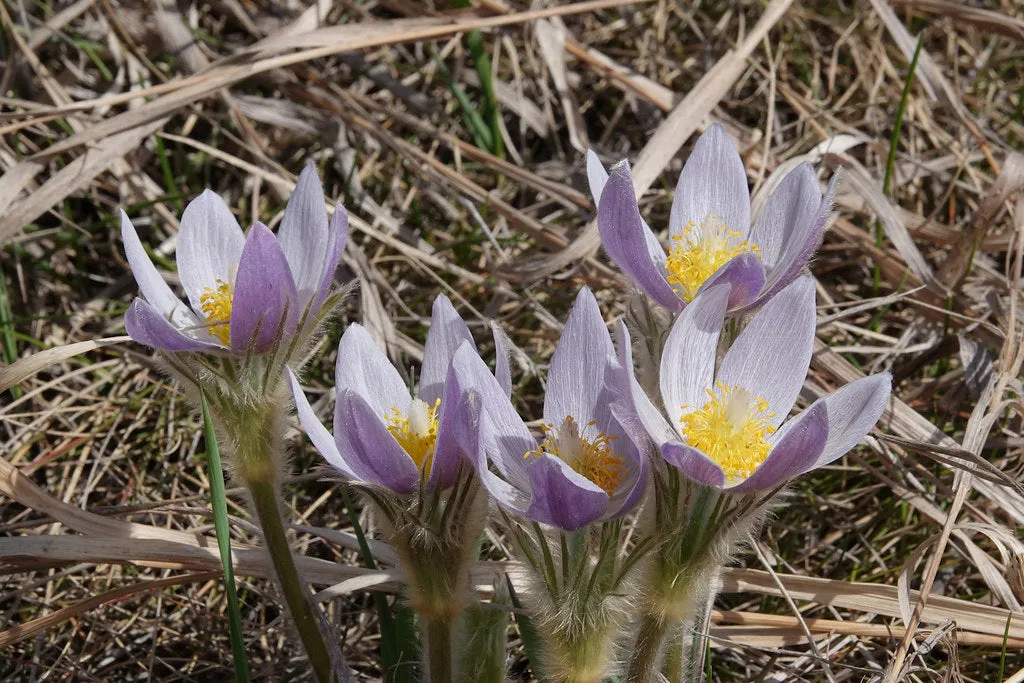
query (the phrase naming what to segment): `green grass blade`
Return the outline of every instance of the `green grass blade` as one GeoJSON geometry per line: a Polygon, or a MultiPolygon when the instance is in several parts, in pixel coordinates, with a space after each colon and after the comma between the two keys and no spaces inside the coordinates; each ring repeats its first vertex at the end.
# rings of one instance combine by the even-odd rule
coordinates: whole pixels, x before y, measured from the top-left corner
{"type": "Polygon", "coordinates": [[[250,681],[242,630],[239,603],[236,590],[232,563],[224,476],[215,432],[205,393],[201,395],[207,458],[216,536],[224,573],[224,584],[227,595],[229,610],[230,633],[236,682],[246,682],[250,681]]]}
{"type": "MultiPolygon", "coordinates": [[[[19,358],[15,336],[15,330],[8,292],[4,278],[0,275],[0,335],[2,335],[2,353],[4,361],[7,365],[12,364],[19,358]]],[[[12,396],[15,400],[21,398],[22,394],[20,387],[11,385],[10,390],[12,396]]]]}
{"type": "MultiPolygon", "coordinates": [[[[889,148],[883,184],[883,194],[888,195],[894,170],[899,140],[901,135],[902,125],[910,93],[923,44],[923,31],[919,36],[909,67],[908,72],[897,111],[892,135],[889,148]]],[[[876,246],[883,247],[884,230],[879,222],[876,226],[876,246]]],[[[876,263],[874,270],[874,292],[877,297],[880,284],[880,270],[876,263]]]]}
{"type": "MultiPolygon", "coordinates": [[[[418,648],[418,633],[414,623],[412,611],[396,602],[394,615],[384,592],[373,592],[372,596],[377,610],[380,627],[381,668],[386,683],[410,683],[414,681],[412,662],[414,662],[418,648]]],[[[354,504],[348,491],[342,488],[340,493],[355,534],[364,563],[371,569],[376,569],[377,565],[358,518],[354,504]]]]}
{"type": "Polygon", "coordinates": [[[434,58],[439,71],[447,86],[455,97],[461,109],[467,125],[477,147],[490,151],[493,147],[491,128],[485,123],[483,118],[465,92],[454,79],[451,72],[436,54],[434,58]]]}
{"type": "Polygon", "coordinates": [[[491,136],[491,146],[489,150],[495,157],[504,158],[504,149],[500,126],[500,110],[493,81],[490,58],[483,41],[481,31],[475,30],[468,33],[467,40],[470,51],[486,100],[483,117],[489,125],[491,136]]]}

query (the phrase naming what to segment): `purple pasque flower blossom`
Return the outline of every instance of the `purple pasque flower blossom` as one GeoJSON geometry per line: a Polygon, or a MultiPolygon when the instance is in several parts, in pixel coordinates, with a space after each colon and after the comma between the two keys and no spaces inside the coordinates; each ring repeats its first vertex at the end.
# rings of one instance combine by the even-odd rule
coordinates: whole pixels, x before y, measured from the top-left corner
{"type": "Polygon", "coordinates": [[[816,401],[806,410],[787,420],[809,369],[815,331],[815,293],[813,277],[802,275],[758,309],[717,364],[717,348],[730,296],[728,283],[705,290],[680,314],[669,333],[660,365],[660,391],[664,412],[655,407],[633,376],[629,334],[624,324],[619,327],[621,361],[629,375],[633,408],[665,460],[696,482],[739,494],[775,489],[795,477],[836,460],[856,445],[872,428],[883,412],[891,392],[891,374],[883,373],[861,378],[816,401]]]}
{"type": "Polygon", "coordinates": [[[820,244],[833,201],[838,174],[834,176],[823,198],[813,168],[804,162],[787,175],[766,203],[758,219],[751,228],[750,199],[743,162],[723,127],[714,123],[699,138],[678,179],[669,221],[669,250],[667,254],[653,231],[640,216],[628,163],[624,161],[607,173],[594,153],[588,152],[587,164],[590,189],[597,207],[598,227],[605,250],[638,287],[658,303],[674,311],[681,310],[704,290],[727,281],[731,286],[728,311],[744,311],[768,299],[796,278],[820,244]]]}
{"type": "MultiPolygon", "coordinates": [[[[399,373],[362,325],[351,324],[340,340],[336,369],[336,400],[333,437],[315,415],[294,374],[287,370],[299,420],[316,448],[333,467],[349,480],[379,486],[403,495],[414,493],[423,481],[429,489],[446,489],[456,481],[461,463],[461,452],[451,424],[456,415],[457,402],[449,397],[445,384],[449,368],[459,346],[466,346],[480,364],[469,329],[447,298],[442,295],[434,300],[431,322],[426,341],[418,394],[412,395],[399,373]]],[[[506,358],[499,352],[495,380],[502,388],[506,402],[511,388],[510,370],[506,358]]]]}
{"type": "Polygon", "coordinates": [[[302,171],[276,237],[263,223],[256,222],[245,236],[223,199],[208,189],[187,206],[182,216],[177,248],[178,272],[189,301],[186,305],[167,285],[145,251],[135,229],[125,212],[121,213],[122,236],[129,265],[141,291],[124,316],[128,334],[138,342],[169,352],[230,352],[235,355],[268,352],[313,326],[326,297],[348,236],[348,217],[339,202],[330,223],[324,210],[323,188],[311,163],[302,171]]]}
{"type": "Polygon", "coordinates": [[[544,438],[538,442],[512,405],[507,393],[465,344],[455,355],[448,381],[450,393],[460,395],[461,418],[456,422],[460,434],[457,438],[489,493],[505,508],[528,519],[570,531],[626,513],[640,499],[646,479],[643,450],[647,437],[631,429],[628,420],[620,420],[626,375],[616,360],[614,348],[593,294],[585,287],[578,295],[550,363],[544,407],[544,438]]]}

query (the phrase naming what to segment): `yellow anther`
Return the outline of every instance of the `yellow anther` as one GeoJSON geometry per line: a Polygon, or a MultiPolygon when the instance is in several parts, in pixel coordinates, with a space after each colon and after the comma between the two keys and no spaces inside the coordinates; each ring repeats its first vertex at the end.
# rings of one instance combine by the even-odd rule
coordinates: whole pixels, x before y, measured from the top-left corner
{"type": "Polygon", "coordinates": [[[771,449],[766,437],[777,430],[769,421],[775,414],[766,412],[768,408],[767,402],[738,387],[733,387],[716,384],[717,391],[707,390],[712,399],[701,408],[684,414],[680,419],[682,432],[689,445],[700,450],[713,460],[725,473],[727,481],[739,481],[748,477],[765,461],[771,449]]]}
{"type": "Polygon", "coordinates": [[[389,431],[426,476],[430,472],[437,436],[440,399],[436,399],[433,407],[420,399],[416,398],[411,403],[408,414],[403,414],[397,407],[393,407],[390,413],[384,416],[389,431]]]}
{"type": "Polygon", "coordinates": [[[741,238],[743,234],[727,227],[715,214],[709,214],[696,233],[696,224],[691,221],[680,234],[673,236],[673,243],[666,260],[667,280],[686,302],[692,301],[703,283],[731,259],[748,251],[759,256],[759,250],[757,246],[741,238]]]}
{"type": "MultiPolygon", "coordinates": [[[[572,416],[567,416],[561,425],[556,428],[552,425],[542,425],[543,432],[548,435],[536,450],[527,452],[523,458],[538,457],[544,452],[561,459],[575,471],[604,490],[610,498],[625,479],[628,473],[622,458],[615,454],[611,442],[617,438],[599,432],[591,438],[583,437],[576,422],[572,416]]],[[[596,421],[587,422],[587,427],[596,426],[596,421]]]]}
{"type": "Polygon", "coordinates": [[[206,287],[200,298],[201,309],[205,316],[207,322],[211,324],[208,330],[220,339],[223,344],[229,345],[230,337],[229,322],[232,308],[233,294],[231,285],[223,280],[217,279],[215,288],[206,287]]]}

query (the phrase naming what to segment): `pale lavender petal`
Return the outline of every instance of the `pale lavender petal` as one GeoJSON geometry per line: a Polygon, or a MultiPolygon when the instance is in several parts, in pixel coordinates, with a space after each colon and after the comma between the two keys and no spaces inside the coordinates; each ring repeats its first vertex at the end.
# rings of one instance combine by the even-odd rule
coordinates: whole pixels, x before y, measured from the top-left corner
{"type": "MultiPolygon", "coordinates": [[[[839,179],[842,175],[837,171],[831,180],[824,196],[817,202],[815,214],[803,223],[795,226],[785,245],[777,263],[768,272],[768,282],[762,295],[762,299],[772,296],[796,278],[821,245],[825,228],[832,210],[839,179]]],[[[815,190],[817,193],[817,184],[815,180],[815,190]]]]}
{"type": "Polygon", "coordinates": [[[819,402],[787,422],[777,434],[768,457],[752,475],[737,485],[728,489],[732,493],[745,493],[771,489],[781,485],[801,474],[814,465],[825,445],[828,433],[828,421],[825,406],[819,402]]]}
{"type": "MultiPolygon", "coordinates": [[[[465,416],[461,422],[465,427],[460,433],[460,445],[470,463],[474,468],[483,486],[498,503],[515,514],[522,515],[530,508],[530,494],[523,488],[514,486],[491,471],[488,465],[489,460],[500,461],[499,449],[495,442],[495,433],[488,416],[483,407],[484,399],[471,388],[460,401],[465,411],[465,416]]],[[[528,481],[523,473],[523,484],[528,486],[528,481]]]]}
{"type": "Polygon", "coordinates": [[[767,402],[769,412],[775,413],[768,421],[774,426],[781,424],[792,408],[806,376],[810,361],[815,331],[815,291],[813,278],[806,276],[798,279],[767,302],[756,312],[726,353],[715,379],[726,386],[740,386],[756,397],[767,402]]]}
{"type": "Polygon", "coordinates": [[[350,390],[363,397],[379,416],[389,415],[394,407],[403,414],[407,413],[412,400],[411,393],[399,374],[383,352],[374,342],[368,331],[356,322],[348,327],[339,343],[335,377],[337,391],[350,390]]]}
{"type": "Polygon", "coordinates": [[[738,255],[721,267],[701,285],[695,298],[699,298],[703,292],[710,288],[727,283],[731,285],[730,295],[727,307],[729,311],[734,311],[750,304],[758,299],[766,283],[766,276],[765,269],[760,259],[754,254],[749,252],[738,255]]]}
{"type": "Polygon", "coordinates": [[[717,214],[729,228],[746,236],[750,229],[750,201],[746,175],[742,161],[733,143],[723,127],[717,123],[711,125],[698,140],[685,164],[678,180],[670,216],[669,229],[670,236],[680,235],[687,224],[691,222],[698,227],[711,212],[717,214]]]}
{"type": "Polygon", "coordinates": [[[177,328],[144,299],[135,298],[125,315],[125,325],[128,335],[136,342],[159,349],[172,352],[205,351],[225,351],[224,347],[212,342],[202,341],[189,336],[177,328]]]}
{"type": "Polygon", "coordinates": [[[607,252],[623,271],[636,285],[660,304],[672,310],[681,310],[683,303],[666,279],[664,268],[666,253],[658,246],[659,255],[652,255],[650,245],[650,230],[641,220],[627,161],[612,170],[604,189],[598,209],[597,221],[602,242],[607,252]]]}
{"type": "Polygon", "coordinates": [[[646,487],[647,474],[646,463],[650,454],[643,451],[649,446],[649,440],[645,434],[637,436],[634,430],[624,426],[619,422],[617,417],[613,417],[613,422],[601,430],[607,435],[615,437],[612,441],[616,454],[623,459],[626,472],[626,477],[611,497],[605,518],[613,518],[629,512],[640,500],[646,487]]]}
{"type": "Polygon", "coordinates": [[[144,299],[163,317],[169,320],[174,326],[179,328],[196,325],[197,321],[195,316],[188,308],[174,293],[160,274],[146,252],[136,231],[126,213],[121,210],[121,231],[127,260],[144,299]]]}
{"type": "Polygon", "coordinates": [[[571,416],[579,422],[584,423],[594,418],[597,402],[604,389],[606,368],[615,358],[615,351],[595,297],[588,288],[584,287],[577,296],[549,365],[543,416],[546,423],[560,425],[566,416],[571,416]]]}
{"type": "Polygon", "coordinates": [[[344,433],[354,448],[349,458],[355,471],[362,470],[362,478],[367,482],[377,484],[400,494],[411,494],[418,488],[421,474],[415,463],[389,431],[380,414],[371,407],[363,397],[351,391],[338,391],[336,417],[334,428],[336,433],[344,433]]]}
{"type": "Polygon", "coordinates": [[[667,421],[665,417],[652,402],[637,380],[635,374],[632,355],[631,338],[625,323],[620,320],[617,329],[617,347],[620,363],[627,375],[629,392],[625,396],[630,411],[636,415],[653,442],[657,445],[679,438],[679,431],[667,421]]]}
{"type": "Polygon", "coordinates": [[[452,384],[451,391],[464,395],[473,392],[482,402],[482,409],[487,415],[493,436],[495,452],[492,456],[492,461],[505,479],[518,488],[525,489],[528,485],[525,469],[524,456],[537,448],[537,442],[513,406],[507,394],[472,347],[468,343],[461,346],[454,357],[446,384],[446,392],[452,384]]]}
{"type": "Polygon", "coordinates": [[[575,531],[587,526],[600,518],[608,508],[609,500],[607,493],[595,484],[573,470],[564,461],[543,453],[528,466],[532,497],[530,506],[524,516],[534,521],[554,526],[567,531],[575,531]]]}
{"type": "Polygon", "coordinates": [[[324,193],[314,165],[311,161],[305,166],[287,203],[282,221],[278,231],[278,238],[294,278],[302,308],[320,290],[326,261],[332,256],[330,249],[330,234],[324,200],[324,193]]]}
{"type": "Polygon", "coordinates": [[[200,196],[187,205],[181,219],[176,254],[179,276],[194,311],[202,311],[201,297],[207,289],[215,290],[219,281],[232,285],[233,274],[238,265],[245,241],[245,236],[227,205],[221,197],[210,190],[205,190],[200,196]]]}
{"type": "MultiPolygon", "coordinates": [[[[438,428],[434,454],[428,485],[432,489],[439,488],[444,489],[454,484],[460,467],[463,462],[463,450],[467,448],[464,444],[477,438],[466,433],[478,418],[472,414],[471,407],[467,405],[466,389],[455,376],[449,359],[445,378],[436,384],[443,392],[438,419],[438,428]],[[447,377],[454,377],[450,382],[447,377]]],[[[461,359],[469,355],[478,355],[472,341],[464,339],[451,355],[452,359],[464,346],[466,350],[461,359]]],[[[435,315],[439,306],[435,299],[435,315]]],[[[473,442],[471,446],[475,448],[480,444],[473,442]]],[[[430,331],[437,322],[436,317],[430,331]]]]}
{"type": "Polygon", "coordinates": [[[231,310],[230,333],[232,351],[237,354],[245,354],[250,348],[257,353],[267,352],[277,343],[286,343],[295,331],[298,312],[296,288],[284,253],[274,234],[262,223],[257,222],[250,230],[240,257],[231,310]]]}
{"type": "Polygon", "coordinates": [[[287,374],[295,403],[296,411],[299,421],[313,445],[330,465],[348,479],[356,480],[360,479],[345,460],[342,455],[334,438],[315,414],[298,381],[291,369],[286,367],[287,374]]]}
{"type": "Polygon", "coordinates": [[[718,488],[722,488],[725,484],[725,475],[721,468],[702,451],[682,443],[675,442],[661,444],[661,454],[667,462],[677,468],[690,479],[698,483],[718,488]]]}
{"type": "Polygon", "coordinates": [[[678,426],[681,415],[703,406],[708,400],[707,390],[713,386],[715,363],[719,339],[730,294],[730,286],[724,285],[709,289],[694,299],[677,318],[666,340],[661,360],[660,379],[660,388],[666,413],[674,426],[678,426]]]}
{"type": "Polygon", "coordinates": [[[473,339],[466,324],[446,296],[438,295],[434,300],[430,327],[426,339],[419,388],[419,397],[431,405],[442,396],[446,376],[453,357],[463,341],[473,344],[473,339]]]}
{"type": "Polygon", "coordinates": [[[494,322],[491,322],[492,334],[495,346],[495,370],[494,375],[500,386],[505,391],[506,395],[511,396],[512,390],[512,385],[511,370],[509,360],[509,354],[504,339],[504,334],[494,322]]]}
{"type": "Polygon", "coordinates": [[[817,178],[811,165],[805,162],[799,165],[785,177],[766,202],[751,231],[749,241],[758,248],[762,260],[768,270],[774,268],[789,245],[796,240],[802,242],[817,214],[821,200],[821,193],[817,178]]]}
{"type": "Polygon", "coordinates": [[[820,456],[807,470],[813,469],[831,463],[846,453],[859,443],[872,429],[883,413],[890,399],[892,378],[890,373],[886,372],[859,379],[820,399],[815,404],[823,402],[827,409],[828,425],[828,439],[820,456]]]}
{"type": "Polygon", "coordinates": [[[588,183],[595,207],[599,206],[601,197],[606,183],[608,179],[608,174],[600,160],[593,150],[587,149],[586,160],[588,183]]]}
{"type": "Polygon", "coordinates": [[[347,213],[340,202],[336,204],[335,211],[330,222],[326,261],[323,270],[319,287],[311,302],[307,316],[307,325],[312,323],[320,311],[334,280],[334,276],[341,259],[342,254],[347,243],[349,231],[349,225],[347,213]]]}

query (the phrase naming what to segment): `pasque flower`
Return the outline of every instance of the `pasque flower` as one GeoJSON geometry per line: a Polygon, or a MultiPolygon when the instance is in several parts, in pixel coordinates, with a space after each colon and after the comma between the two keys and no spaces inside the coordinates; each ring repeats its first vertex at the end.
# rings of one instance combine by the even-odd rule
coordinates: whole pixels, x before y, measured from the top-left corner
{"type": "Polygon", "coordinates": [[[453,393],[459,391],[470,416],[463,420],[465,452],[470,456],[485,487],[499,504],[514,513],[570,532],[625,513],[636,503],[643,489],[645,461],[641,454],[642,443],[637,435],[627,430],[618,418],[626,376],[617,361],[611,339],[593,294],[586,288],[579,293],[550,363],[544,407],[544,438],[538,442],[514,408],[506,392],[467,346],[457,351],[449,380],[453,393]],[[491,472],[487,463],[493,464],[499,474],[491,472]]]}
{"type": "Polygon", "coordinates": [[[813,277],[801,276],[773,297],[756,312],[717,363],[719,339],[730,298],[729,284],[707,288],[678,316],[666,341],[660,368],[660,399],[665,411],[658,410],[633,376],[628,329],[620,325],[622,362],[630,376],[630,386],[636,412],[666,461],[695,482],[739,494],[775,489],[795,477],[836,460],[858,443],[872,428],[881,415],[890,396],[891,376],[887,372],[859,379],[816,401],[806,410],[787,420],[808,371],[815,333],[815,293],[813,277]]]}
{"type": "Polygon", "coordinates": [[[652,230],[640,216],[628,163],[624,161],[607,174],[594,152],[588,152],[588,178],[597,209],[598,227],[605,250],[638,287],[659,304],[679,312],[701,292],[716,284],[731,283],[728,311],[746,310],[771,297],[795,278],[821,243],[823,231],[832,205],[836,175],[823,198],[812,166],[803,163],[787,175],[766,203],[758,219],[751,228],[750,199],[743,163],[723,127],[713,123],[697,142],[678,179],[669,221],[669,249],[667,253],[652,230]]]}
{"type": "Polygon", "coordinates": [[[312,163],[302,171],[276,237],[263,223],[256,222],[245,236],[223,199],[208,189],[187,206],[182,216],[177,248],[177,269],[189,303],[183,303],[165,282],[146,253],[132,223],[123,210],[121,215],[122,235],[127,258],[142,295],[133,301],[124,319],[129,336],[141,343],[169,352],[229,352],[237,356],[253,353],[262,354],[287,344],[296,334],[312,327],[325,300],[347,238],[348,218],[340,203],[329,223],[323,203],[323,190],[312,163]]]}
{"type": "MultiPolygon", "coordinates": [[[[468,327],[444,295],[435,298],[417,395],[412,395],[399,373],[362,325],[351,324],[340,340],[336,369],[336,401],[333,438],[315,415],[294,375],[289,373],[299,419],[314,445],[329,463],[349,480],[380,486],[400,494],[414,493],[423,481],[430,489],[451,487],[459,471],[461,453],[450,422],[454,419],[457,401],[446,390],[446,377],[457,348],[464,343],[476,354],[468,327]]],[[[506,402],[511,383],[507,360],[503,354],[498,354],[497,373],[506,402]]]]}

